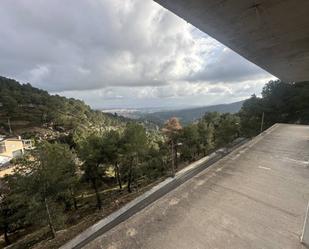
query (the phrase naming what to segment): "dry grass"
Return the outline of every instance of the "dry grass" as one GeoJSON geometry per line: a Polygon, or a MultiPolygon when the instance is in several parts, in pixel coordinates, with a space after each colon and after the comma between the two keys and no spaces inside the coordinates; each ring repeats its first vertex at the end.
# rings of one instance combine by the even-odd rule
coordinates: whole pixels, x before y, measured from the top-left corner
{"type": "Polygon", "coordinates": [[[0,178],[5,177],[3,176],[7,175],[13,174],[13,172],[15,168],[16,167],[13,166],[0,170],[0,178]]]}

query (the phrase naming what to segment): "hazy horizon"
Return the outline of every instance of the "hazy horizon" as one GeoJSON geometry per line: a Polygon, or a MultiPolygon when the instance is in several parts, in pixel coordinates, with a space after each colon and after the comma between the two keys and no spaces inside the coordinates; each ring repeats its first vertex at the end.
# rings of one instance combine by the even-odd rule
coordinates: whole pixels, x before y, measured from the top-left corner
{"type": "Polygon", "coordinates": [[[155,110],[155,109],[160,110],[168,110],[166,111],[173,110],[179,110],[186,109],[197,108],[208,107],[218,105],[226,105],[242,101],[246,100],[246,97],[245,99],[237,101],[228,102],[218,103],[206,105],[192,105],[174,106],[157,106],[139,107],[122,107],[102,108],[96,109],[99,110],[105,111],[112,110],[136,110],[140,111],[143,110],[147,111],[152,109],[155,110]]]}

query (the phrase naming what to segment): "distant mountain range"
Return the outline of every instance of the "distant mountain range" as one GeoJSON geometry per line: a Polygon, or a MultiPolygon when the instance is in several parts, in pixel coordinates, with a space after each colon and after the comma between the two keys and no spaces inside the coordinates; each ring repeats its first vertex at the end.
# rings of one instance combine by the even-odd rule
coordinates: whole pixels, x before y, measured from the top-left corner
{"type": "Polygon", "coordinates": [[[209,106],[192,108],[176,110],[164,111],[155,112],[151,113],[140,113],[140,117],[141,119],[145,119],[158,124],[162,124],[167,120],[172,117],[176,117],[180,119],[180,120],[183,124],[187,124],[192,122],[202,117],[205,113],[209,112],[230,113],[237,113],[241,108],[245,100],[241,101],[240,101],[227,104],[222,104],[209,106]]]}

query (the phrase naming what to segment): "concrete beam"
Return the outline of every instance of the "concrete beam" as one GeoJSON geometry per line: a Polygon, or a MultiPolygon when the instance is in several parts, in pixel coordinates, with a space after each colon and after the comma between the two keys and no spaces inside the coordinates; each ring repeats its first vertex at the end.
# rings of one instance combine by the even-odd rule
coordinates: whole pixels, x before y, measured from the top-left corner
{"type": "Polygon", "coordinates": [[[252,62],[284,81],[289,82],[309,81],[309,0],[233,0],[154,0],[167,9],[168,9],[238,53],[252,62]]]}

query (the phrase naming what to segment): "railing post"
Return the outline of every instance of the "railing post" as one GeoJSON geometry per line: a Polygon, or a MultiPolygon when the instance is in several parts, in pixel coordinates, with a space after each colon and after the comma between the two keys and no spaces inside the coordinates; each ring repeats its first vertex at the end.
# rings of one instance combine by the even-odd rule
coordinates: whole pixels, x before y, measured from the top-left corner
{"type": "Polygon", "coordinates": [[[308,203],[305,219],[303,228],[303,232],[301,238],[301,242],[304,244],[309,245],[309,201],[308,203]]]}

